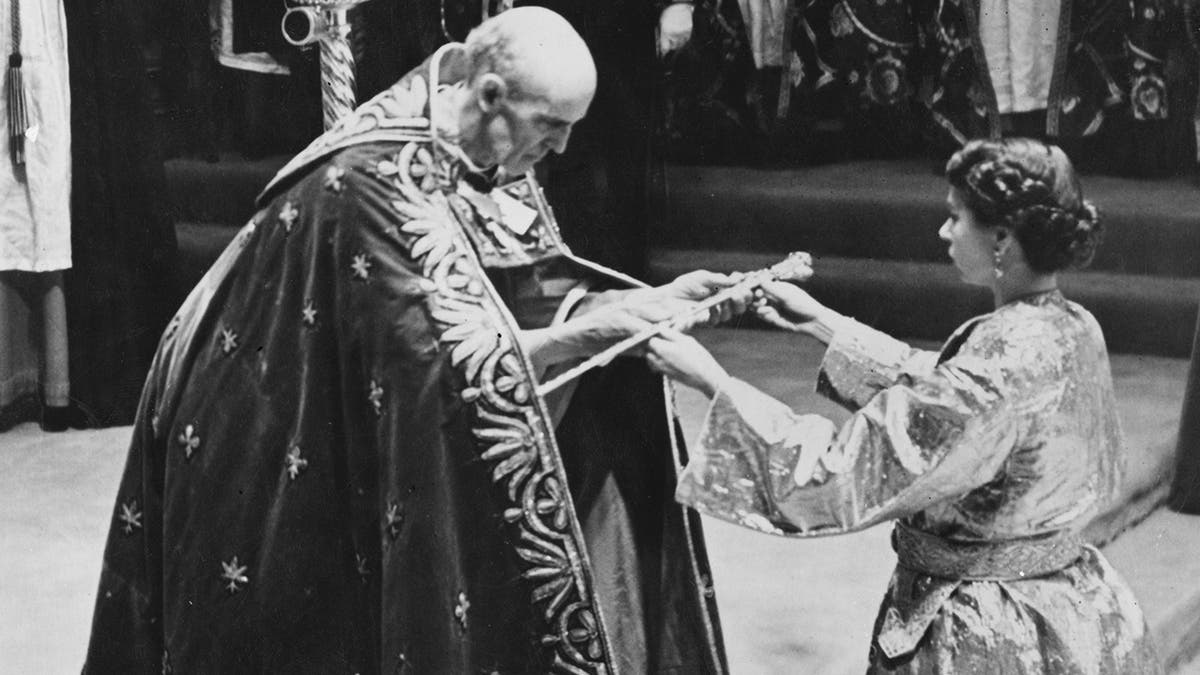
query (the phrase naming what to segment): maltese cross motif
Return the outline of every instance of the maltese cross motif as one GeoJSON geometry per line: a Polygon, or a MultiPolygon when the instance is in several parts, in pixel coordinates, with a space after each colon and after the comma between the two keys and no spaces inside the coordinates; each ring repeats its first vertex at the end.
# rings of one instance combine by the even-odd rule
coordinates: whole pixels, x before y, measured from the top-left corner
{"type": "Polygon", "coordinates": [[[246,574],[248,567],[244,565],[239,565],[238,557],[234,556],[230,561],[221,563],[223,570],[221,575],[221,579],[228,582],[225,586],[229,593],[235,593],[241,590],[241,585],[247,584],[249,580],[246,574]]]}
{"type": "Polygon", "coordinates": [[[384,394],[384,389],[374,380],[370,381],[368,399],[376,416],[382,415],[382,401],[384,394]]]}
{"type": "Polygon", "coordinates": [[[457,603],[454,610],[454,614],[463,630],[466,631],[468,622],[467,613],[470,607],[470,603],[467,598],[465,592],[460,592],[457,599],[457,603]]]}
{"type": "Polygon", "coordinates": [[[178,443],[182,446],[185,453],[185,456],[188,460],[200,446],[200,439],[196,432],[194,425],[190,424],[185,426],[184,430],[178,437],[178,443]]]}
{"type": "Polygon", "coordinates": [[[278,220],[283,226],[286,233],[290,233],[299,214],[299,212],[295,205],[290,201],[286,201],[278,215],[278,220]]]}
{"type": "Polygon", "coordinates": [[[220,336],[221,348],[222,352],[226,355],[231,354],[238,346],[238,337],[236,333],[230,329],[222,329],[220,336]]]}
{"type": "Polygon", "coordinates": [[[369,271],[372,265],[365,254],[358,254],[353,257],[351,267],[353,271],[353,277],[366,281],[369,277],[369,271]]]}
{"type": "Polygon", "coordinates": [[[386,519],[386,530],[391,539],[395,540],[399,534],[405,518],[404,513],[399,504],[392,502],[388,507],[385,515],[386,519]]]}
{"type": "Polygon", "coordinates": [[[131,502],[121,505],[121,512],[118,516],[118,520],[123,524],[123,530],[126,535],[132,534],[135,529],[141,529],[143,513],[137,508],[137,500],[132,500],[131,502]]]}
{"type": "Polygon", "coordinates": [[[315,326],[317,318],[317,312],[311,300],[307,300],[302,310],[302,323],[306,326],[310,327],[315,326]]]}
{"type": "Polygon", "coordinates": [[[340,193],[344,186],[342,180],[345,175],[345,169],[335,166],[328,169],[324,177],[324,187],[334,193],[340,193]]]}
{"type": "Polygon", "coordinates": [[[301,457],[301,448],[297,445],[293,445],[285,459],[287,466],[287,471],[290,480],[295,480],[308,466],[308,460],[301,457]]]}

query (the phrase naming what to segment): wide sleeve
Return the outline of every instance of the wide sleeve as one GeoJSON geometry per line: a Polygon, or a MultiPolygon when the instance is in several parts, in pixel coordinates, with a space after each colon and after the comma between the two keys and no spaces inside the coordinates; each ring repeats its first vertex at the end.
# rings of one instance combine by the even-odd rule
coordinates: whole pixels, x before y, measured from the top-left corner
{"type": "Polygon", "coordinates": [[[744,382],[732,381],[717,395],[707,415],[694,454],[679,483],[676,498],[704,513],[775,534],[809,535],[851,531],[920,511],[932,504],[966,492],[990,480],[1006,460],[1022,430],[1004,379],[1004,362],[967,355],[948,360],[921,377],[909,375],[878,392],[839,429],[825,417],[798,414],[744,382]]]}
{"type": "Polygon", "coordinates": [[[908,376],[925,376],[932,372],[939,354],[934,351],[916,349],[901,341],[853,320],[847,320],[839,329],[829,344],[822,362],[817,382],[817,392],[851,410],[859,409],[881,391],[908,376]]]}

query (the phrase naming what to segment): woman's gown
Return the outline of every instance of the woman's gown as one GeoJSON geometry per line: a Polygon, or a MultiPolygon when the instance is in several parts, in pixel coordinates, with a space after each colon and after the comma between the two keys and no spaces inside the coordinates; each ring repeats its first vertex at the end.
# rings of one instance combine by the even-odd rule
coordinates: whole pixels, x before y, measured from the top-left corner
{"type": "Polygon", "coordinates": [[[1098,550],[1078,539],[1079,532],[1116,491],[1122,474],[1123,445],[1107,354],[1100,328],[1090,314],[1055,291],[1014,301],[959,328],[939,353],[917,350],[856,322],[837,332],[824,357],[817,390],[855,412],[840,429],[823,416],[797,415],[781,403],[735,379],[715,397],[693,458],[679,484],[676,498],[701,512],[769,533],[801,537],[839,534],[898,519],[893,539],[900,559],[878,614],[870,654],[870,673],[1151,673],[1162,672],[1133,594],[1098,550]],[[931,574],[929,570],[960,569],[960,573],[931,574]]]}

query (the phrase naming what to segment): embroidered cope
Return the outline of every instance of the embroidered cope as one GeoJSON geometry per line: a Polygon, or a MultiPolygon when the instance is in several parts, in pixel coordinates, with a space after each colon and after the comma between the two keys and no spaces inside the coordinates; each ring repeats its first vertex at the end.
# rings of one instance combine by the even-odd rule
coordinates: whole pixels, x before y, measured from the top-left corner
{"type": "Polygon", "coordinates": [[[462,673],[721,673],[726,669],[697,515],[670,500],[680,457],[665,387],[640,361],[621,360],[581,381],[556,416],[536,393],[536,377],[517,339],[519,330],[561,320],[562,299],[576,289],[617,290],[631,281],[570,256],[532,176],[495,189],[537,216],[516,229],[487,218],[460,193],[466,166],[429,131],[428,63],[344,120],[285,168],[260,199],[261,209],[191,294],[164,335],[144,393],[105,559],[85,673],[148,672],[167,660],[180,672],[462,673]]]}

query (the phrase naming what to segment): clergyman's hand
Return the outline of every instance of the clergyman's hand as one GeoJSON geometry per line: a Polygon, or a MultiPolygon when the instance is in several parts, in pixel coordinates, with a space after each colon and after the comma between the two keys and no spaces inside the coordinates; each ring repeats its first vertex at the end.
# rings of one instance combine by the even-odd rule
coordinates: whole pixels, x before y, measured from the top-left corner
{"type": "MultiPolygon", "coordinates": [[[[652,290],[670,297],[695,302],[705,300],[715,294],[736,286],[743,277],[742,273],[724,274],[703,270],[697,270],[679,276],[670,283],[652,290]]],[[[707,320],[708,325],[716,325],[743,313],[753,300],[753,289],[746,288],[710,310],[707,320]]]]}
{"type": "Polygon", "coordinates": [[[520,342],[539,372],[552,365],[589,357],[626,338],[650,328],[651,323],[623,303],[614,303],[550,327],[524,330],[520,332],[520,342]]]}
{"type": "Polygon", "coordinates": [[[677,331],[668,329],[649,341],[646,356],[647,361],[651,368],[677,382],[696,389],[711,399],[724,385],[729,376],[723,368],[709,352],[696,340],[677,331]]]}

